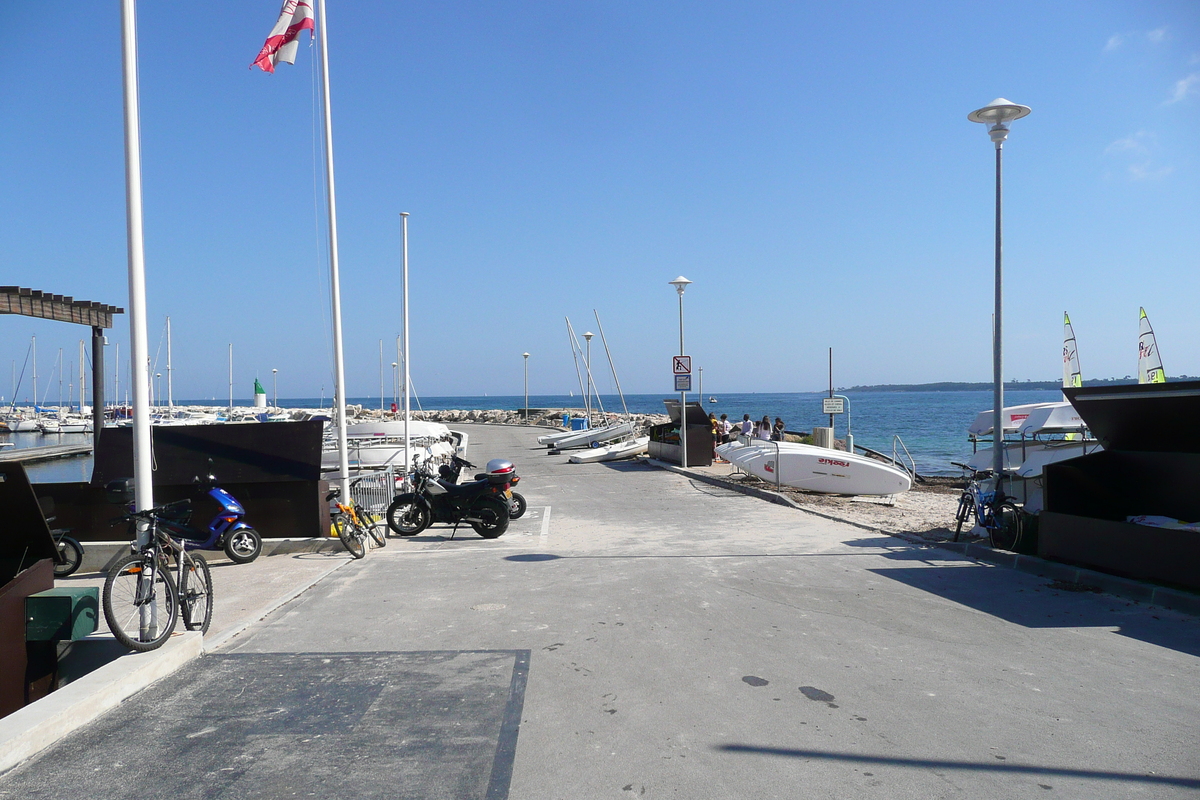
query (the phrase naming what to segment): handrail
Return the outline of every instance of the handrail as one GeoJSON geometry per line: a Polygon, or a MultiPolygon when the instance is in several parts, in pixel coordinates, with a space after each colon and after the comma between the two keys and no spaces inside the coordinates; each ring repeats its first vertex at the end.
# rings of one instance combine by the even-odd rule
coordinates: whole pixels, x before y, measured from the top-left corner
{"type": "Polygon", "coordinates": [[[899,435],[893,435],[893,462],[910,473],[914,481],[918,476],[914,460],[899,435]],[[898,458],[897,443],[908,459],[910,467],[903,464],[898,458]]]}

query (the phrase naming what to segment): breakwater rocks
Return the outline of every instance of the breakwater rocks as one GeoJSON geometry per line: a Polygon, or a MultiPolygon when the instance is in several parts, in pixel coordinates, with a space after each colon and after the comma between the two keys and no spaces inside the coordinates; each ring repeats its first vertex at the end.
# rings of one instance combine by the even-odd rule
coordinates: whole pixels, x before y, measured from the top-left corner
{"type": "MultiPolygon", "coordinates": [[[[572,417],[583,417],[584,409],[530,409],[529,419],[526,421],[523,410],[433,410],[412,412],[412,419],[439,422],[446,424],[459,423],[504,424],[525,424],[563,429],[563,416],[568,413],[572,417]]],[[[632,414],[631,418],[637,430],[644,430],[650,426],[668,422],[668,417],[664,414],[632,414]]],[[[621,414],[592,414],[594,428],[623,420],[621,414]]]]}

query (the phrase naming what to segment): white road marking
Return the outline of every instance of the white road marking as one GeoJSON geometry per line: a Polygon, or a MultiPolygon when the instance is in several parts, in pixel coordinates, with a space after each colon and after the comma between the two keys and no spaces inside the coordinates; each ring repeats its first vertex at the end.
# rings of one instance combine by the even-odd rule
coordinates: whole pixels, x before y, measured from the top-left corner
{"type": "Polygon", "coordinates": [[[545,542],[549,533],[549,524],[551,512],[551,506],[546,506],[544,509],[541,522],[541,529],[539,538],[540,542],[545,542]]]}

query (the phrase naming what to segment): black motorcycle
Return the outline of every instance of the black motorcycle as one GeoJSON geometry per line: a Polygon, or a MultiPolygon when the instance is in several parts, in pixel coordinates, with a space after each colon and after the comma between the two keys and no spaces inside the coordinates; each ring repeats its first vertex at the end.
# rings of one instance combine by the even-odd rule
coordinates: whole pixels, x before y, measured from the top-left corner
{"type": "MultiPolygon", "coordinates": [[[[463,468],[477,469],[476,465],[454,454],[450,463],[439,466],[438,471],[441,479],[453,484],[458,484],[463,468]]],[[[518,519],[523,516],[527,508],[527,503],[523,496],[512,489],[521,479],[513,470],[509,482],[510,486],[509,495],[509,516],[510,520],[518,519]]],[[[474,476],[475,481],[488,479],[488,473],[479,473],[474,476]]]]}
{"type": "Polygon", "coordinates": [[[387,509],[387,519],[390,529],[400,536],[414,536],[435,522],[455,525],[455,533],[459,524],[466,522],[483,538],[497,538],[505,532],[509,523],[509,480],[514,471],[511,462],[494,460],[488,464],[488,471],[483,479],[460,485],[441,478],[433,472],[428,462],[418,463],[410,476],[414,491],[397,495],[387,509]]]}

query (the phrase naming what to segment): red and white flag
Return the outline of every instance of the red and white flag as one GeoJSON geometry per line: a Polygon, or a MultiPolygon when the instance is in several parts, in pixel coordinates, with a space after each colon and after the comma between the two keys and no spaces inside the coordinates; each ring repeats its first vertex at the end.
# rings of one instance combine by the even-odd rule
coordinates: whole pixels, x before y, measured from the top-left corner
{"type": "Polygon", "coordinates": [[[257,57],[251,66],[257,66],[265,72],[273,73],[275,65],[280,62],[294,64],[298,47],[298,41],[301,30],[314,30],[314,13],[311,3],[306,0],[284,0],[280,16],[257,57]]]}

